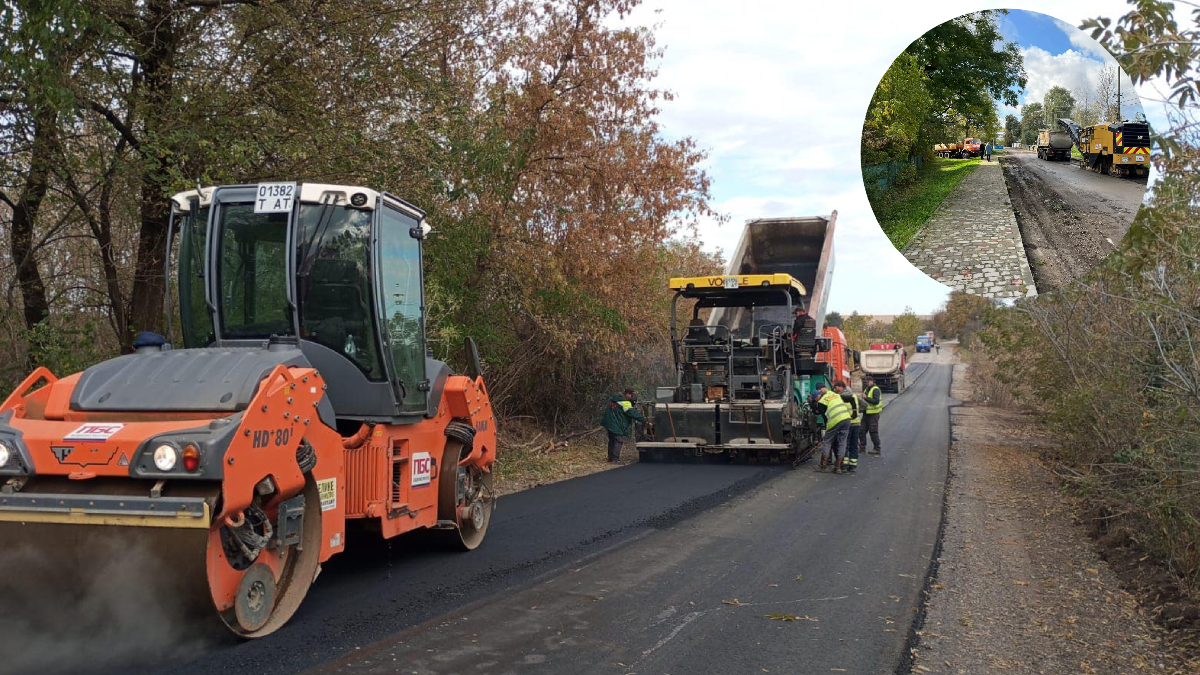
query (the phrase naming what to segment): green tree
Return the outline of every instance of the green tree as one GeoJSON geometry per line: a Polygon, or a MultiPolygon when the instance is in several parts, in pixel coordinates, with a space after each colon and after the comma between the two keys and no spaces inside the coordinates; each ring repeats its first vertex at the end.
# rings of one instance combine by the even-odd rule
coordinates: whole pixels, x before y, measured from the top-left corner
{"type": "Polygon", "coordinates": [[[871,340],[870,331],[870,325],[873,318],[869,315],[861,315],[855,311],[844,320],[841,327],[846,337],[848,346],[857,351],[862,351],[868,349],[871,340]]]}
{"type": "Polygon", "coordinates": [[[864,165],[873,165],[899,159],[907,159],[916,148],[922,123],[930,112],[933,104],[926,87],[928,80],[922,65],[917,59],[903,52],[891,65],[874,92],[864,123],[862,138],[862,161],[864,165]]]}
{"type": "Polygon", "coordinates": [[[1004,141],[1005,145],[1010,145],[1021,142],[1021,121],[1016,115],[1008,114],[1005,119],[1005,132],[1004,141]]]}
{"type": "Polygon", "coordinates": [[[1079,28],[1092,31],[1092,37],[1106,46],[1116,57],[1135,85],[1153,78],[1163,77],[1171,89],[1168,98],[1182,109],[1200,101],[1200,81],[1195,76],[1197,72],[1196,46],[1200,43],[1200,13],[1191,12],[1191,23],[1176,20],[1173,15],[1174,4],[1157,0],[1131,0],[1134,10],[1115,21],[1110,18],[1097,18],[1085,20],[1079,28]]]}
{"type": "Polygon", "coordinates": [[[921,63],[928,78],[928,91],[935,105],[930,115],[947,121],[956,113],[965,116],[968,125],[979,126],[986,124],[995,113],[994,101],[1001,101],[1011,106],[1018,105],[1017,94],[1025,87],[1027,79],[1019,46],[1004,39],[999,30],[1000,17],[1007,14],[1007,10],[985,10],[960,16],[938,25],[909,45],[905,51],[921,63]]]}
{"type": "Polygon", "coordinates": [[[830,327],[841,328],[844,322],[843,316],[838,311],[830,311],[824,316],[825,325],[830,327]]]}
{"type": "Polygon", "coordinates": [[[915,315],[911,307],[905,307],[904,311],[893,319],[887,337],[892,341],[907,345],[914,345],[918,334],[922,332],[923,321],[915,315]]]}
{"type": "Polygon", "coordinates": [[[1028,103],[1022,107],[1022,111],[1021,126],[1022,130],[1021,137],[1021,143],[1028,145],[1036,144],[1038,134],[1041,129],[1046,128],[1046,123],[1043,111],[1043,104],[1036,102],[1028,103]]]}
{"type": "Polygon", "coordinates": [[[717,272],[720,261],[691,244],[698,218],[712,216],[703,151],[689,138],[667,140],[658,125],[658,105],[670,95],[655,86],[657,47],[653,31],[621,20],[638,3],[623,0],[397,3],[388,0],[144,0],[140,2],[26,1],[0,7],[0,107],[0,193],[19,207],[23,193],[43,196],[39,209],[26,209],[28,232],[7,248],[42,276],[48,333],[25,326],[23,307],[37,308],[35,282],[10,272],[0,295],[0,377],[10,378],[9,365],[41,351],[47,364],[87,326],[110,326],[77,354],[108,355],[128,346],[133,330],[161,328],[169,194],[196,186],[291,179],[368,185],[394,191],[427,211],[435,229],[425,244],[429,336],[438,356],[459,359],[461,336],[476,336],[488,367],[489,391],[502,413],[526,412],[557,422],[586,408],[591,396],[627,373],[649,373],[648,363],[669,363],[666,280],[673,271],[717,272]]]}
{"type": "Polygon", "coordinates": [[[1056,125],[1059,118],[1072,116],[1076,102],[1070,91],[1062,86],[1054,85],[1046,94],[1043,100],[1044,115],[1046,120],[1046,126],[1056,125]]]}
{"type": "Polygon", "coordinates": [[[984,319],[988,312],[994,305],[993,300],[966,292],[956,291],[951,293],[944,307],[939,338],[947,338],[956,337],[966,344],[970,343],[970,336],[982,327],[984,319]]]}

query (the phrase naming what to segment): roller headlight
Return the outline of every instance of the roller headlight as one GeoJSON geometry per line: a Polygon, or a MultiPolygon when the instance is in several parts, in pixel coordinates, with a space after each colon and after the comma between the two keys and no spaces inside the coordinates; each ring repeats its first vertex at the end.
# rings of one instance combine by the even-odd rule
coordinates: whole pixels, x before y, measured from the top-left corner
{"type": "Polygon", "coordinates": [[[14,453],[8,444],[0,440],[0,467],[6,466],[9,462],[14,453]]]}
{"type": "Polygon", "coordinates": [[[165,472],[173,470],[177,464],[179,455],[177,449],[173,446],[169,444],[161,444],[155,448],[153,455],[153,461],[158,470],[165,472]]]}

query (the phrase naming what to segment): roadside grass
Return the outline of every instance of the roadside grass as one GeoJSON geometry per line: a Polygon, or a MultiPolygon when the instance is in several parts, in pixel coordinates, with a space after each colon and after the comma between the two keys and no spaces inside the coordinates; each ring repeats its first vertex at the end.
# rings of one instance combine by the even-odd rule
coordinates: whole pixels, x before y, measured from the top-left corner
{"type": "MultiPolygon", "coordinates": [[[[613,468],[607,461],[606,436],[601,432],[567,441],[558,440],[534,433],[518,424],[510,424],[501,440],[494,469],[496,495],[510,494],[537,486],[556,482],[613,468]]],[[[635,462],[638,454],[630,440],[622,450],[623,463],[635,462]]]]}
{"type": "Polygon", "coordinates": [[[981,159],[946,159],[936,158],[926,162],[912,180],[902,185],[898,185],[883,195],[872,200],[871,205],[879,224],[894,246],[899,250],[903,249],[955,187],[979,165],[981,159]]]}
{"type": "Polygon", "coordinates": [[[1071,158],[1081,159],[1082,156],[1077,147],[1078,146],[1072,145],[1071,150],[1071,158]]]}

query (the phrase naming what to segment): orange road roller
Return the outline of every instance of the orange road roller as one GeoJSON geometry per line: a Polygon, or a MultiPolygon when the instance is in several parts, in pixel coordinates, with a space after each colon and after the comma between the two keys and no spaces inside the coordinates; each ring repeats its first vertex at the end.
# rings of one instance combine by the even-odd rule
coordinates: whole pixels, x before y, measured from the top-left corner
{"type": "Polygon", "coordinates": [[[154,333],[139,334],[134,351],[62,378],[40,367],[0,405],[0,528],[6,545],[65,546],[97,537],[147,542],[173,573],[191,582],[204,612],[212,608],[231,631],[246,638],[268,635],[291,618],[326,560],[346,547],[347,524],[357,518],[388,538],[418,529],[441,530],[459,549],[475,549],[486,535],[495,500],[491,472],[496,455],[496,424],[473,341],[467,339],[467,374],[456,374],[426,350],[421,242],[429,230],[423,211],[390,194],[355,186],[277,182],[193,190],[173,196],[167,265],[169,322],[178,328],[181,349],[154,333]]]}

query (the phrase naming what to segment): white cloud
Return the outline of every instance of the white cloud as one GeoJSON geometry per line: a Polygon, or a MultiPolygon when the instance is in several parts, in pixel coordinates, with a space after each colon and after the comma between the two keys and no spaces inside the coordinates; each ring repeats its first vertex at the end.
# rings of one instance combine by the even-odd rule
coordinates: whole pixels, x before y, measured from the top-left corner
{"type": "Polygon", "coordinates": [[[1029,46],[1022,49],[1027,76],[1026,95],[1026,102],[1042,102],[1047,92],[1054,86],[1061,86],[1076,92],[1082,87],[1094,87],[1104,63],[1074,50],[1070,50],[1053,56],[1039,46],[1029,46]]]}
{"type": "Polygon", "coordinates": [[[1072,45],[1090,56],[1104,60],[1108,60],[1112,57],[1107,50],[1095,40],[1091,38],[1089,33],[1086,33],[1074,26],[1055,18],[1054,21],[1057,26],[1064,34],[1068,38],[1072,45]]]}
{"type": "MultiPolygon", "coordinates": [[[[911,3],[873,0],[837,3],[799,3],[788,0],[733,2],[726,0],[648,0],[631,15],[632,23],[657,26],[657,43],[665,49],[656,84],[675,93],[675,100],[664,103],[660,123],[667,138],[690,136],[711,153],[705,165],[713,179],[714,208],[730,217],[728,223],[702,222],[699,233],[707,248],[731,252],[745,220],[761,217],[839,213],[835,254],[837,262],[830,308],[845,312],[896,313],[909,304],[922,313],[935,309],[946,298],[946,288],[907,263],[881,233],[862,188],[858,149],[863,117],[877,83],[892,61],[911,41],[941,22],[989,5],[979,0],[911,3]]],[[[1036,4],[1038,10],[1073,20],[1099,15],[1117,17],[1129,11],[1123,0],[1053,0],[1036,4]]],[[[1065,60],[1035,55],[1046,74],[1033,83],[1040,101],[1056,72],[1069,73],[1071,57],[1101,67],[1082,43],[1065,60]]]]}

